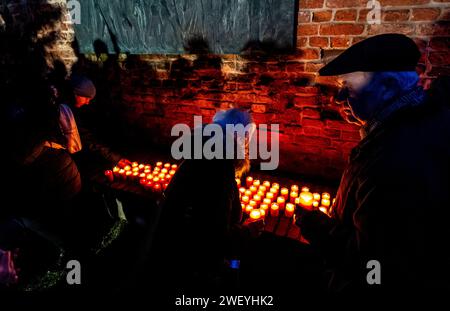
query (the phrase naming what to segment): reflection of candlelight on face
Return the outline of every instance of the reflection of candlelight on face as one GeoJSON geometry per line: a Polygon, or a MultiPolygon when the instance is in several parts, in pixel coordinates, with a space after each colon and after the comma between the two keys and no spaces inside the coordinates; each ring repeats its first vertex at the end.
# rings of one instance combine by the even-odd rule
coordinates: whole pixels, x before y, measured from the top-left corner
{"type": "Polygon", "coordinates": [[[288,217],[292,217],[294,213],[295,209],[295,205],[291,203],[287,203],[286,205],[285,212],[285,216],[288,217]]]}
{"type": "Polygon", "coordinates": [[[312,209],[313,201],[313,195],[309,192],[302,192],[300,195],[300,205],[306,209],[310,210],[312,209]]]}
{"type": "Polygon", "coordinates": [[[274,217],[278,216],[279,214],[279,207],[277,203],[272,203],[270,211],[270,215],[274,217]]]}
{"type": "Polygon", "coordinates": [[[277,203],[279,207],[280,210],[283,210],[285,206],[285,198],[280,196],[280,197],[277,198],[277,203]]]}
{"type": "Polygon", "coordinates": [[[260,210],[255,209],[250,212],[250,218],[252,221],[256,221],[260,219],[261,218],[261,214],[260,210]]]}
{"type": "Polygon", "coordinates": [[[250,176],[246,178],[246,184],[247,188],[248,188],[253,185],[253,178],[250,176]]]}

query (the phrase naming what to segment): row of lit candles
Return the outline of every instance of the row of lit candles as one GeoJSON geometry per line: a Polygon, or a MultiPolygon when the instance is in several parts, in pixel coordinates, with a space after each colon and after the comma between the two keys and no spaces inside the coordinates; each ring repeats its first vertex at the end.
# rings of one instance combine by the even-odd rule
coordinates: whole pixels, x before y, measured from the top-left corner
{"type": "Polygon", "coordinates": [[[329,193],[311,193],[309,187],[303,187],[300,189],[298,185],[292,185],[290,189],[283,187],[282,189],[278,183],[272,183],[268,181],[261,181],[250,176],[245,179],[245,187],[241,186],[241,179],[235,179],[239,189],[241,204],[243,211],[249,215],[250,219],[255,220],[263,218],[267,215],[275,217],[279,216],[281,210],[284,212],[284,216],[289,217],[293,217],[295,210],[295,206],[298,205],[308,210],[317,209],[328,215],[331,204],[331,197],[329,193]]]}
{"type": "Polygon", "coordinates": [[[105,175],[111,183],[115,180],[126,181],[138,181],[144,188],[159,192],[166,189],[178,167],[177,164],[158,162],[157,161],[153,168],[148,164],[140,164],[137,162],[132,162],[131,165],[124,165],[120,163],[111,170],[105,171],[105,175]]]}

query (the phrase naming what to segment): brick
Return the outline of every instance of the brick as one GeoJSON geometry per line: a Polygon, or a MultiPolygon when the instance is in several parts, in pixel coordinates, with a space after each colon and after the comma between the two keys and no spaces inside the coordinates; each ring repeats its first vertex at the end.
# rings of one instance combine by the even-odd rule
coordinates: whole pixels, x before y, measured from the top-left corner
{"type": "Polygon", "coordinates": [[[435,37],[430,39],[429,47],[433,50],[449,50],[450,48],[450,37],[435,37]]]}
{"type": "Polygon", "coordinates": [[[367,15],[370,10],[368,9],[363,9],[359,10],[358,18],[357,21],[360,22],[366,23],[367,21],[367,15]]]}
{"type": "Polygon", "coordinates": [[[340,139],[341,137],[341,131],[337,129],[329,129],[325,128],[321,130],[321,136],[327,137],[335,139],[340,139]]]}
{"type": "Polygon", "coordinates": [[[312,17],[313,22],[323,22],[330,21],[332,17],[332,11],[330,10],[322,10],[324,11],[319,11],[313,12],[313,19],[312,17]]]}
{"type": "Polygon", "coordinates": [[[294,98],[294,106],[297,107],[301,108],[306,107],[313,107],[317,105],[318,103],[318,97],[313,95],[311,96],[298,96],[294,98]]]}
{"type": "Polygon", "coordinates": [[[409,35],[415,34],[415,28],[413,24],[401,24],[393,23],[391,24],[387,23],[383,23],[385,24],[375,25],[369,25],[368,28],[368,33],[369,35],[373,35],[385,33],[398,33],[402,34],[409,35]]]}
{"type": "Polygon", "coordinates": [[[450,52],[448,51],[443,51],[439,52],[431,52],[429,55],[429,60],[432,65],[437,66],[448,66],[450,63],[450,52]]]}
{"type": "Polygon", "coordinates": [[[298,23],[309,23],[311,20],[311,15],[312,15],[310,11],[300,11],[298,15],[298,23]]]}
{"type": "Polygon", "coordinates": [[[325,146],[330,146],[331,144],[331,140],[328,138],[326,138],[318,136],[306,136],[300,135],[302,136],[296,136],[294,140],[297,143],[301,146],[302,145],[325,146]]]}
{"type": "Polygon", "coordinates": [[[359,131],[342,131],[342,139],[348,141],[360,141],[361,139],[361,137],[359,131]]]}
{"type": "Polygon", "coordinates": [[[318,33],[319,27],[318,25],[314,25],[300,24],[297,28],[297,36],[302,36],[317,35],[318,33]]]}
{"type": "Polygon", "coordinates": [[[303,134],[309,136],[320,136],[321,134],[320,129],[315,127],[303,127],[303,134]]]}
{"type": "Polygon", "coordinates": [[[320,56],[319,49],[313,48],[301,49],[299,51],[301,59],[309,60],[320,59],[320,56]]]}
{"type": "Polygon", "coordinates": [[[353,9],[348,9],[346,10],[340,10],[336,11],[334,18],[335,21],[356,21],[357,15],[357,10],[353,9]]]}
{"type": "Polygon", "coordinates": [[[412,21],[431,21],[436,20],[439,16],[441,11],[437,8],[418,8],[416,9],[412,9],[411,20],[412,21]]]}
{"type": "Polygon", "coordinates": [[[330,120],[326,120],[326,128],[335,129],[339,129],[343,131],[358,131],[358,126],[348,123],[345,121],[330,120]]]}
{"type": "Polygon", "coordinates": [[[450,22],[446,21],[438,21],[440,22],[432,23],[419,23],[416,30],[415,35],[420,36],[427,36],[431,35],[436,36],[447,36],[450,32],[450,22]]]}
{"type": "Polygon", "coordinates": [[[297,48],[301,48],[306,47],[308,42],[308,38],[306,37],[297,37],[297,42],[296,46],[297,48]]]}
{"type": "Polygon", "coordinates": [[[309,40],[309,45],[312,47],[328,47],[329,43],[329,38],[327,37],[310,37],[309,40]]]}
{"type": "Polygon", "coordinates": [[[322,8],[324,5],[324,0],[300,0],[299,2],[299,6],[301,9],[318,8],[322,8]]]}
{"type": "Polygon", "coordinates": [[[306,117],[312,119],[320,119],[321,116],[319,111],[316,109],[307,108],[303,109],[301,113],[302,117],[306,117]]]}
{"type": "Polygon", "coordinates": [[[361,8],[366,6],[367,2],[366,0],[327,0],[326,2],[326,6],[332,8],[342,8],[357,7],[361,7],[361,8]]]}
{"type": "Polygon", "coordinates": [[[305,71],[308,72],[318,72],[324,65],[324,63],[320,62],[321,63],[312,62],[308,62],[307,64],[306,62],[305,71]]]}
{"type": "Polygon", "coordinates": [[[326,123],[320,120],[311,119],[303,118],[301,122],[301,125],[304,127],[315,127],[320,129],[324,127],[326,123]]]}
{"type": "Polygon", "coordinates": [[[265,113],[266,111],[266,105],[258,104],[252,104],[251,107],[252,112],[257,113],[265,113]]]}
{"type": "Polygon", "coordinates": [[[349,23],[347,24],[324,24],[320,26],[320,35],[361,35],[364,31],[364,25],[358,24],[349,23]]]}
{"type": "Polygon", "coordinates": [[[288,72],[292,72],[305,71],[305,63],[303,62],[288,62],[286,66],[286,71],[288,72]]]}
{"type": "Polygon", "coordinates": [[[418,5],[430,3],[430,0],[379,0],[381,7],[390,6],[401,6],[418,5]]]}
{"type": "Polygon", "coordinates": [[[331,40],[331,47],[334,48],[346,48],[350,46],[351,38],[347,37],[332,37],[331,40]]]}
{"type": "Polygon", "coordinates": [[[388,10],[383,12],[382,13],[382,20],[384,21],[393,22],[406,21],[409,19],[410,11],[408,10],[388,10]]]}

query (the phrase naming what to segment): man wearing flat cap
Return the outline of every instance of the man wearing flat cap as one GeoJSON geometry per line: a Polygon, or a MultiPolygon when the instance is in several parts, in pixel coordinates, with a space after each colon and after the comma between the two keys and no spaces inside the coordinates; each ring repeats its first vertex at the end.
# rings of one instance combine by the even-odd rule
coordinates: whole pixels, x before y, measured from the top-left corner
{"type": "Polygon", "coordinates": [[[311,212],[300,210],[297,223],[308,240],[323,255],[331,273],[328,286],[332,293],[355,293],[373,294],[450,292],[450,254],[449,250],[450,228],[450,112],[448,104],[435,100],[418,85],[419,78],[415,69],[421,54],[411,38],[398,34],[382,34],[359,42],[345,51],[318,72],[323,76],[336,76],[342,85],[353,118],[360,124],[362,140],[351,152],[348,165],[343,174],[335,203],[332,208],[330,217],[315,211],[311,212]]]}

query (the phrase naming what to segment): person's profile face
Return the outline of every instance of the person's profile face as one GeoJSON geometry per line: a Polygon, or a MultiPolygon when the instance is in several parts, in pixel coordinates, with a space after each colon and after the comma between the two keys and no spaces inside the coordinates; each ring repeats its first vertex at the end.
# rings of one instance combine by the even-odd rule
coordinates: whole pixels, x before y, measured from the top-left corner
{"type": "Polygon", "coordinates": [[[369,72],[353,72],[351,73],[343,74],[338,76],[338,82],[341,87],[347,88],[349,97],[358,98],[358,96],[365,87],[370,83],[373,73],[369,72]]]}
{"type": "Polygon", "coordinates": [[[89,105],[89,104],[91,100],[90,98],[81,96],[76,96],[76,101],[75,106],[76,108],[80,108],[84,106],[89,105]]]}

